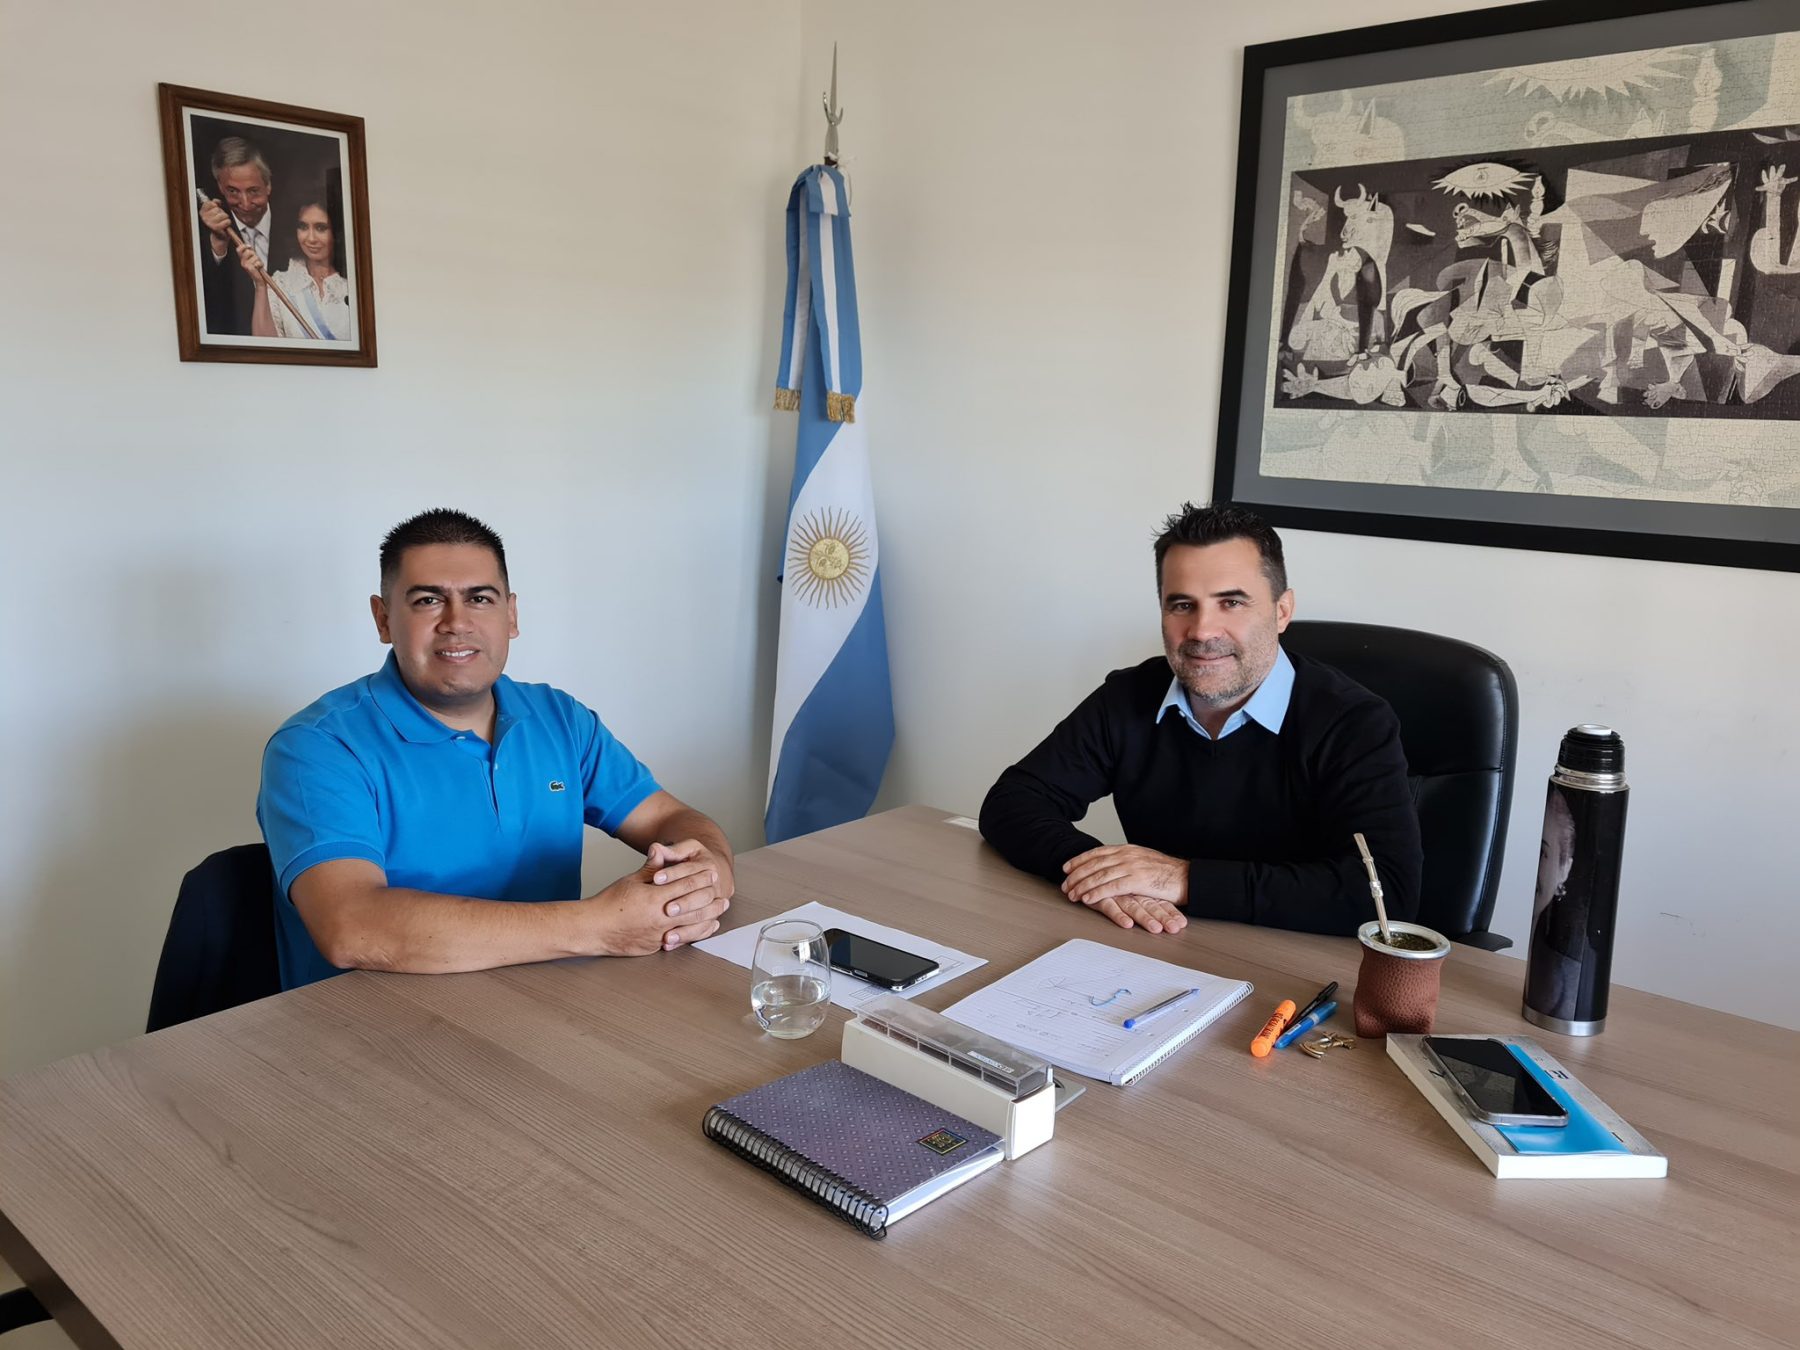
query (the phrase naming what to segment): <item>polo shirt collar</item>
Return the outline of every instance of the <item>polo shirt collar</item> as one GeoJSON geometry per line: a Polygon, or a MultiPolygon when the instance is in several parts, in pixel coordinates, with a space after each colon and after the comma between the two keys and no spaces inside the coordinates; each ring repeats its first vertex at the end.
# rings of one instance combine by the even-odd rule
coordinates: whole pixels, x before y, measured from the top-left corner
{"type": "Polygon", "coordinates": [[[496,717],[493,743],[496,748],[513,725],[531,718],[533,714],[530,706],[513,681],[503,673],[496,682],[493,690],[496,701],[496,717]]]}
{"type": "MultiPolygon", "coordinates": [[[[412,743],[435,743],[447,740],[459,734],[429,712],[408,689],[399,671],[396,656],[390,652],[381,669],[371,677],[371,690],[374,701],[402,737],[412,743]]],[[[532,716],[531,709],[508,677],[501,675],[494,687],[496,706],[495,745],[499,742],[509,727],[532,716]]]]}
{"type": "MultiPolygon", "coordinates": [[[[1294,668],[1284,649],[1278,647],[1277,658],[1268,676],[1240,709],[1234,712],[1220,732],[1220,738],[1239,728],[1246,721],[1253,720],[1273,734],[1279,734],[1291,700],[1295,676],[1294,668]]],[[[1153,719],[1158,723],[1171,708],[1175,709],[1193,730],[1204,736],[1208,735],[1193,714],[1185,692],[1177,679],[1172,678],[1167,692],[1153,719]]]]}

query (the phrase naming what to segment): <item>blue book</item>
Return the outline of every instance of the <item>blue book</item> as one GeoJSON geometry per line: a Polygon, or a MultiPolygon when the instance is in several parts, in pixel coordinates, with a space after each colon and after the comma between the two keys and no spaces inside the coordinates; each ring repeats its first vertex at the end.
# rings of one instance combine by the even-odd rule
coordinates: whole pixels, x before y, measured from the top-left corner
{"type": "Polygon", "coordinates": [[[702,1121],[705,1134],[875,1238],[883,1237],[888,1225],[1003,1160],[1001,1136],[856,1068],[835,1060],[810,1067],[713,1106],[702,1121]]]}
{"type": "Polygon", "coordinates": [[[1504,1043],[1535,1078],[1569,1113],[1566,1127],[1498,1126],[1473,1119],[1423,1047],[1423,1036],[1398,1034],[1387,1037],[1389,1057],[1497,1178],[1655,1178],[1667,1176],[1668,1160],[1532,1039],[1521,1036],[1440,1037],[1444,1039],[1491,1039],[1504,1043]]]}

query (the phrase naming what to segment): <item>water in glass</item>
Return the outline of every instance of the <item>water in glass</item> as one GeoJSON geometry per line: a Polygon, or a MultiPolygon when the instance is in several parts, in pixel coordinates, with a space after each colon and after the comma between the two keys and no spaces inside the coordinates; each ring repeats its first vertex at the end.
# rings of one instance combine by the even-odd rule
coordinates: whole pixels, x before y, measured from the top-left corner
{"type": "Polygon", "coordinates": [[[829,1001],[829,987],[818,978],[802,975],[780,975],[758,983],[752,988],[751,1002],[760,1023],[771,1035],[782,1038],[801,1038],[813,1032],[823,1020],[829,1001]]]}
{"type": "Polygon", "coordinates": [[[773,1036],[790,1040],[810,1035],[823,1021],[829,1004],[830,974],[827,949],[821,929],[815,924],[790,919],[765,925],[759,936],[752,965],[751,1003],[761,1026],[773,1036]]]}

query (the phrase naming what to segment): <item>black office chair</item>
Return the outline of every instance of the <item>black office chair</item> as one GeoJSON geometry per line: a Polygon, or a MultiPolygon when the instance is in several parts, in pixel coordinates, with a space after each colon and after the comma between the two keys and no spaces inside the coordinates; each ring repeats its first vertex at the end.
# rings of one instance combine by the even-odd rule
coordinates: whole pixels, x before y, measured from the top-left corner
{"type": "Polygon", "coordinates": [[[50,1315],[40,1302],[28,1289],[21,1288],[0,1294],[0,1334],[22,1327],[49,1320],[50,1315]]]}
{"type": "MultiPolygon", "coordinates": [[[[270,855],[265,843],[232,847],[209,856],[183,877],[155,975],[146,1030],[152,1032],[281,992],[274,923],[274,885],[270,855]]],[[[0,1294],[0,1333],[48,1320],[50,1314],[28,1289],[19,1289],[0,1294]]]]}
{"type": "Polygon", "coordinates": [[[1330,664],[1390,703],[1398,717],[1425,850],[1418,921],[1458,941],[1493,951],[1512,946],[1510,938],[1488,932],[1497,894],[1515,772],[1518,730],[1518,696],[1515,678],[1505,660],[1475,645],[1435,634],[1386,626],[1330,621],[1293,621],[1281,641],[1291,651],[1330,664]]]}
{"type": "Polygon", "coordinates": [[[146,1030],[152,1032],[280,992],[274,917],[274,881],[269,851],[264,843],[235,846],[210,855],[183,877],[156,972],[146,1030]]]}

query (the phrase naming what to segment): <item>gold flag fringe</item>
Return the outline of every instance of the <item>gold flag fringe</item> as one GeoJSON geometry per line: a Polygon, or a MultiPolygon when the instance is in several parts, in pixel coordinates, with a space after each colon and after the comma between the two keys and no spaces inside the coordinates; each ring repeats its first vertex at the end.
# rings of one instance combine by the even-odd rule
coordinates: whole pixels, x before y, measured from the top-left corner
{"type": "Polygon", "coordinates": [[[801,393],[799,389],[778,388],[775,393],[774,402],[774,410],[793,412],[799,410],[801,393]]]}
{"type": "Polygon", "coordinates": [[[848,423],[855,423],[855,396],[838,393],[827,393],[827,418],[833,422],[848,423]]]}

